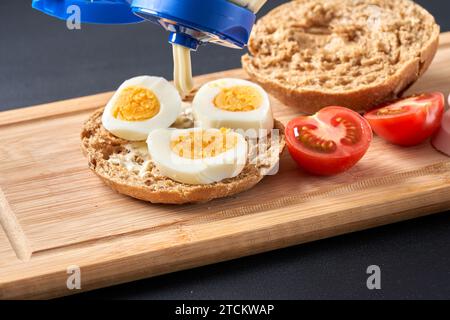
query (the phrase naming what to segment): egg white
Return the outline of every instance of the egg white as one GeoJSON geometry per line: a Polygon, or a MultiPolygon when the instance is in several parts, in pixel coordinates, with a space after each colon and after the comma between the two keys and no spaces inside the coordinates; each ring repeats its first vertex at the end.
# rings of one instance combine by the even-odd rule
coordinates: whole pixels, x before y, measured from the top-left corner
{"type": "Polygon", "coordinates": [[[115,93],[106,106],[102,118],[102,123],[105,128],[114,135],[121,138],[132,141],[144,141],[152,130],[169,127],[174,123],[181,111],[182,100],[179,94],[175,87],[165,79],[160,77],[144,76],[138,76],[130,79],[124,82],[115,93]],[[122,91],[126,88],[132,86],[143,87],[152,91],[156,96],[160,103],[160,112],[150,119],[142,121],[129,121],[118,119],[113,116],[113,109],[122,91]]]}
{"type": "Polygon", "coordinates": [[[274,123],[269,97],[262,87],[252,82],[240,79],[224,78],[207,83],[201,87],[195,96],[192,104],[194,117],[196,122],[196,126],[206,128],[221,128],[223,127],[235,129],[240,129],[245,131],[251,129],[258,130],[262,129],[269,130],[273,129],[274,123]],[[214,98],[225,88],[233,87],[235,86],[248,86],[254,88],[261,95],[262,99],[261,105],[254,110],[238,112],[229,111],[218,108],[214,105],[214,98]]]}
{"type": "MultiPolygon", "coordinates": [[[[171,149],[171,141],[181,135],[194,131],[203,130],[202,128],[194,128],[190,129],[160,129],[152,131],[149,135],[147,140],[148,150],[153,162],[161,174],[178,182],[189,184],[209,184],[220,181],[227,178],[232,178],[240,174],[245,166],[247,160],[248,150],[248,144],[244,137],[240,134],[232,132],[228,133],[236,136],[237,142],[234,147],[216,156],[199,159],[190,159],[181,157],[171,149]]],[[[214,130],[220,133],[219,129],[207,129],[214,130]]]]}

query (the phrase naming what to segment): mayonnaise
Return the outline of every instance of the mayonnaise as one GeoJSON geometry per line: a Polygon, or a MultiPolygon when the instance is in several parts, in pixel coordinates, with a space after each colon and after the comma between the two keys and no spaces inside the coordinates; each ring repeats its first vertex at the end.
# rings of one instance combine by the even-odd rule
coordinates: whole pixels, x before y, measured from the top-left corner
{"type": "Polygon", "coordinates": [[[255,13],[257,13],[267,1],[268,0],[228,0],[238,5],[248,9],[255,13]]]}
{"type": "Polygon", "coordinates": [[[193,84],[192,73],[191,60],[190,49],[186,47],[175,44],[173,44],[174,75],[174,80],[175,86],[182,98],[186,97],[193,89],[193,84]]]}

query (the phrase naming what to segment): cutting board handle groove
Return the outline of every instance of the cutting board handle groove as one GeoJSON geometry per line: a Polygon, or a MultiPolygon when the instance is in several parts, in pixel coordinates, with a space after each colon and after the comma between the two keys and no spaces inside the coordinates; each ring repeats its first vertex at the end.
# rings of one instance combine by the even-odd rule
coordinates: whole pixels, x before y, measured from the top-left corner
{"type": "Polygon", "coordinates": [[[31,257],[32,251],[27,238],[24,233],[2,190],[0,187],[0,223],[5,233],[8,238],[12,248],[16,254],[17,258],[23,261],[28,261],[31,257]]]}

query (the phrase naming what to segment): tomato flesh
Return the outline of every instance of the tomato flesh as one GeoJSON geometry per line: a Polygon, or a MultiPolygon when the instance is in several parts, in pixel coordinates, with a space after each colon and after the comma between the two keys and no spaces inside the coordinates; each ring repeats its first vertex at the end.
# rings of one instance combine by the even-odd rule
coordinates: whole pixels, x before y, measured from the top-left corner
{"type": "Polygon", "coordinates": [[[437,92],[435,93],[426,93],[409,97],[392,102],[384,104],[369,112],[364,116],[369,122],[373,130],[377,135],[394,144],[405,146],[414,146],[423,142],[436,133],[440,126],[444,112],[444,95],[437,92]]]}
{"type": "Polygon", "coordinates": [[[346,171],[355,165],[364,155],[368,150],[372,137],[372,131],[367,121],[357,113],[346,108],[340,107],[328,107],[323,109],[313,116],[304,116],[294,119],[287,124],[286,131],[286,140],[288,149],[292,157],[302,169],[310,173],[323,176],[334,175],[346,171]]]}

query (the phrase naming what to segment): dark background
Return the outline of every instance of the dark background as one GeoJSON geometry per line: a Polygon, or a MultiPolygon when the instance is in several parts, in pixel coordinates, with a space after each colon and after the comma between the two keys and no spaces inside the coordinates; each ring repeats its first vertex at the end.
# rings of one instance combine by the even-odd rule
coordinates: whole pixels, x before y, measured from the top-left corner
{"type": "MultiPolygon", "coordinates": [[[[432,216],[254,256],[154,278],[74,296],[74,298],[178,299],[282,299],[397,298],[406,299],[421,298],[450,299],[450,215],[446,213],[432,216]],[[373,264],[381,266],[382,275],[382,290],[370,291],[366,288],[366,268],[373,264]]],[[[107,26],[83,25],[81,30],[69,31],[63,21],[59,21],[31,9],[30,0],[0,0],[0,111],[116,89],[125,79],[142,74],[159,75],[170,79],[172,72],[171,48],[167,43],[167,34],[154,25],[145,23],[125,26],[107,26]]],[[[193,67],[195,75],[239,67],[242,51],[228,49],[215,46],[206,46],[193,56],[193,67]]],[[[450,31],[450,2],[442,0],[423,0],[418,2],[434,14],[443,31],[450,31]]],[[[270,0],[261,14],[286,1],[270,0]]]]}

